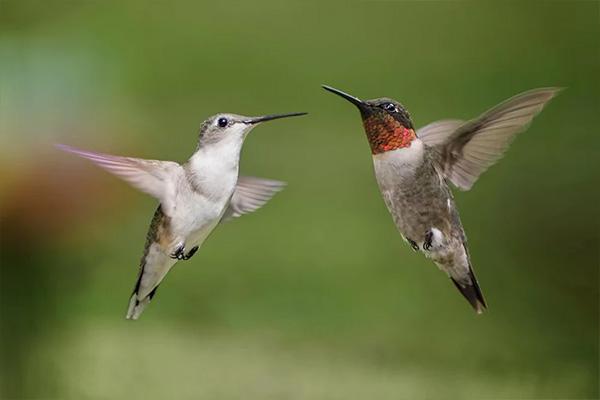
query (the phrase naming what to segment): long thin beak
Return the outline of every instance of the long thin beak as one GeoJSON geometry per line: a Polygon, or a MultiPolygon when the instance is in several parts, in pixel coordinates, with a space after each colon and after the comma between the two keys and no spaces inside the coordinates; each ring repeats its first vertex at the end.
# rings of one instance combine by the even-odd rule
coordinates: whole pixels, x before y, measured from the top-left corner
{"type": "Polygon", "coordinates": [[[300,112],[296,113],[278,114],[277,114],[261,116],[259,117],[250,118],[241,122],[248,124],[256,124],[262,122],[278,119],[283,118],[298,116],[306,115],[308,113],[304,112],[300,112]]]}
{"type": "Polygon", "coordinates": [[[326,85],[322,85],[322,87],[326,90],[335,94],[345,99],[353,104],[358,107],[361,111],[367,107],[367,106],[363,101],[358,98],[346,93],[342,91],[326,85]]]}

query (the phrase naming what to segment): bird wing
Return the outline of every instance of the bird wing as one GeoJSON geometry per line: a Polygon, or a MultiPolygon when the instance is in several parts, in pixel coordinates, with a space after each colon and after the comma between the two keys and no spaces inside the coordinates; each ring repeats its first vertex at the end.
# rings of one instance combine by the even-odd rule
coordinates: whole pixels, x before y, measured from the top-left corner
{"type": "Polygon", "coordinates": [[[417,130],[416,136],[429,146],[433,147],[445,144],[446,143],[450,135],[465,123],[461,120],[441,120],[429,124],[417,130]]]}
{"type": "Polygon", "coordinates": [[[541,88],[524,92],[509,99],[484,113],[477,118],[457,126],[457,120],[451,120],[441,121],[428,125],[417,133],[424,143],[435,148],[439,155],[438,163],[444,176],[460,189],[469,190],[483,172],[500,159],[514,137],[526,128],[535,116],[541,111],[548,101],[556,95],[560,89],[556,88],[541,88]]]}
{"type": "Polygon", "coordinates": [[[56,146],[62,150],[69,152],[90,160],[102,168],[126,181],[136,188],[158,199],[165,207],[168,211],[175,189],[175,183],[178,175],[182,172],[182,168],[178,163],[169,161],[148,160],[144,159],[117,156],[81,150],[70,146],[60,144],[56,146]]]}
{"type": "Polygon", "coordinates": [[[278,192],[282,190],[286,184],[284,182],[262,178],[244,176],[240,176],[228,207],[225,212],[221,221],[223,222],[242,215],[253,212],[260,208],[278,192]]]}

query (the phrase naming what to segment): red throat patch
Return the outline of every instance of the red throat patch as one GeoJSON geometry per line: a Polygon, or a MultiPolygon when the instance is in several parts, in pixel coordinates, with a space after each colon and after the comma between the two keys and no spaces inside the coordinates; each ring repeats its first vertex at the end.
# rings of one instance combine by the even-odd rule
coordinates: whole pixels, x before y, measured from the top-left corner
{"type": "Polygon", "coordinates": [[[408,147],[416,137],[414,130],[405,127],[390,115],[386,114],[374,114],[363,120],[364,128],[371,148],[372,154],[378,154],[397,149],[408,147]]]}

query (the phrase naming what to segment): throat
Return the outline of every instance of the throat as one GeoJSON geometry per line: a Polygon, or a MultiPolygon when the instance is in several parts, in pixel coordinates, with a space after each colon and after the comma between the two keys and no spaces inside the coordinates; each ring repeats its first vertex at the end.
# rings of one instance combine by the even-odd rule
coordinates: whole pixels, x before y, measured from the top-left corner
{"type": "Polygon", "coordinates": [[[371,149],[372,154],[379,154],[397,149],[409,147],[416,138],[416,135],[413,129],[407,128],[393,120],[382,121],[369,118],[364,121],[364,126],[371,149]]]}
{"type": "Polygon", "coordinates": [[[232,151],[235,149],[225,148],[218,149],[213,147],[199,149],[190,159],[185,166],[187,177],[193,190],[208,197],[230,196],[237,180],[239,169],[239,151],[232,151]]]}

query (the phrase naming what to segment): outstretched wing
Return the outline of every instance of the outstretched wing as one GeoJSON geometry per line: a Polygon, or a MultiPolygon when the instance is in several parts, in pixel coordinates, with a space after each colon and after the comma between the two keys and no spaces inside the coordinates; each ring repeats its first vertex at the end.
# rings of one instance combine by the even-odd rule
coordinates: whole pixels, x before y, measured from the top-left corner
{"type": "Polygon", "coordinates": [[[127,157],[123,157],[81,150],[67,145],[58,144],[57,147],[62,150],[69,152],[90,160],[102,168],[126,181],[136,188],[156,198],[168,209],[175,189],[175,182],[182,170],[181,166],[177,162],[166,161],[150,160],[127,157]]]}
{"type": "Polygon", "coordinates": [[[429,146],[433,147],[445,144],[450,136],[465,122],[461,120],[441,120],[429,124],[417,130],[416,136],[429,146]]]}
{"type": "Polygon", "coordinates": [[[469,190],[483,172],[497,161],[503,154],[516,134],[524,130],[532,120],[557,93],[561,89],[555,88],[541,88],[528,91],[511,98],[484,113],[479,117],[456,127],[458,121],[450,120],[442,121],[428,125],[417,133],[424,143],[436,148],[440,156],[439,161],[441,171],[455,186],[463,190],[469,190]]]}
{"type": "Polygon", "coordinates": [[[285,188],[285,182],[261,178],[240,176],[238,179],[237,185],[233,194],[229,205],[222,218],[222,222],[227,221],[233,218],[255,211],[261,207],[277,193],[285,188]]]}

